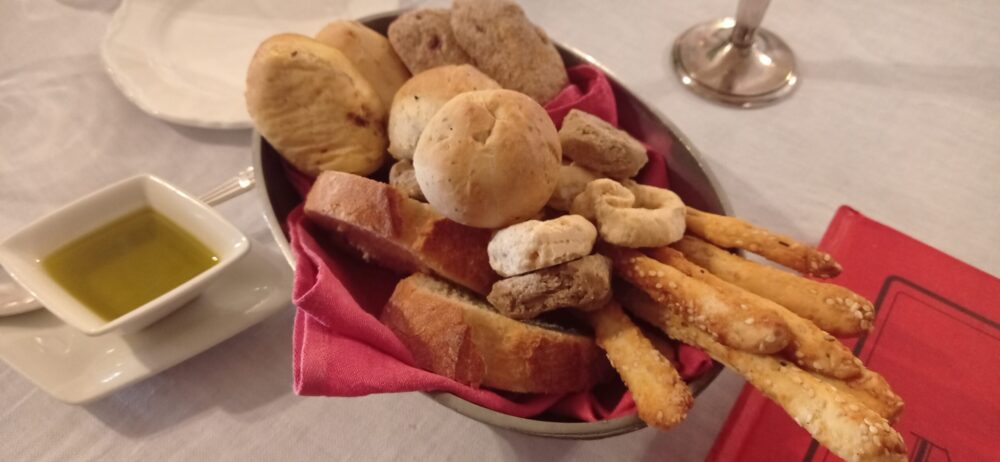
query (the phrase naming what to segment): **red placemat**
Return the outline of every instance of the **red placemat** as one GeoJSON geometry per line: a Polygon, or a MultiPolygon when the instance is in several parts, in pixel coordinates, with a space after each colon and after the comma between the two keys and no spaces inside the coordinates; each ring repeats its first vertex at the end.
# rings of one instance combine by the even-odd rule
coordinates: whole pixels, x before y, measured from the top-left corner
{"type": "MultiPolygon", "coordinates": [[[[996,390],[1000,383],[1000,302],[1000,280],[869,218],[848,207],[840,207],[819,247],[835,256],[845,267],[843,275],[833,281],[874,300],[877,316],[873,331],[848,343],[869,368],[883,374],[907,405],[896,427],[906,443],[911,461],[983,461],[1000,459],[1000,394],[996,390]]],[[[816,443],[784,411],[747,385],[738,399],[707,460],[714,461],[794,461],[813,462],[841,460],[816,443]]]]}

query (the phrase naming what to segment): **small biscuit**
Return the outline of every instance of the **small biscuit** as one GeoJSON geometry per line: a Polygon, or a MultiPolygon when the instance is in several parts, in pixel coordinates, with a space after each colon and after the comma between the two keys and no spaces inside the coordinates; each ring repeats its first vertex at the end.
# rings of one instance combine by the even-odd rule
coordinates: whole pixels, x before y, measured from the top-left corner
{"type": "Polygon", "coordinates": [[[406,66],[414,75],[435,67],[452,64],[473,64],[472,58],[458,45],[450,25],[451,12],[446,9],[419,9],[402,14],[388,26],[388,38],[394,49],[406,66]]]}
{"type": "Polygon", "coordinates": [[[389,184],[411,198],[421,201],[427,202],[416,180],[414,168],[412,164],[409,160],[401,160],[392,165],[389,174],[389,184]]]}
{"type": "Polygon", "coordinates": [[[546,206],[556,210],[565,211],[569,211],[572,205],[573,199],[583,191],[588,183],[602,176],[575,164],[565,164],[560,166],[558,181],[554,192],[546,206]]]}
{"type": "Polygon", "coordinates": [[[493,236],[487,248],[491,267],[499,274],[506,277],[515,276],[580,258],[590,254],[597,236],[597,231],[592,224],[583,217],[572,215],[568,215],[546,221],[531,220],[510,226],[499,231],[493,236]]]}
{"type": "Polygon", "coordinates": [[[601,255],[590,255],[582,258],[534,272],[497,281],[487,297],[488,301],[501,313],[514,319],[529,319],[551,310],[567,307],[573,307],[588,311],[599,309],[608,303],[611,297],[610,278],[610,259],[601,255]]]}
{"type": "Polygon", "coordinates": [[[593,171],[618,180],[634,177],[648,161],[646,149],[642,144],[624,131],[618,129],[597,117],[582,111],[574,109],[567,114],[559,133],[564,155],[576,163],[593,171]]]}
{"type": "Polygon", "coordinates": [[[308,37],[294,34],[281,34],[269,38],[260,44],[248,67],[245,97],[248,111],[257,129],[286,160],[303,173],[314,176],[325,170],[333,170],[362,175],[371,174],[381,166],[385,157],[386,139],[385,127],[386,111],[374,89],[342,52],[308,37]]]}
{"type": "Polygon", "coordinates": [[[505,88],[526,94],[542,104],[547,102],[561,91],[568,83],[568,76],[559,53],[544,32],[530,22],[519,5],[509,0],[454,0],[450,24],[459,45],[468,53],[478,68],[501,84],[505,88]]]}
{"type": "Polygon", "coordinates": [[[462,93],[481,90],[500,89],[500,85],[471,65],[445,65],[418,74],[401,86],[392,102],[388,120],[389,154],[398,159],[412,159],[420,136],[427,124],[437,111],[454,97],[462,93]]]}
{"type": "Polygon", "coordinates": [[[337,20],[327,24],[316,36],[316,40],[341,51],[373,87],[386,109],[390,107],[395,93],[410,77],[410,73],[395,52],[386,37],[356,21],[337,20]]]}

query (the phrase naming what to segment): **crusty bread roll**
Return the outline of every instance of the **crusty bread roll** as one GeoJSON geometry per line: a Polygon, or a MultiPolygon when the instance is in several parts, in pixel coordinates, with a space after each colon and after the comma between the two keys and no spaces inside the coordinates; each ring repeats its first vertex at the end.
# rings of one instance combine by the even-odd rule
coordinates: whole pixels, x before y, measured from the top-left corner
{"type": "Polygon", "coordinates": [[[316,179],[305,201],[304,212],[313,223],[330,232],[334,242],[383,267],[405,274],[420,272],[433,273],[482,294],[488,293],[493,283],[500,278],[490,268],[486,249],[492,233],[487,230],[468,227],[443,218],[426,204],[409,198],[391,186],[360,176],[336,172],[325,172],[316,179]]]}
{"type": "Polygon", "coordinates": [[[530,22],[519,5],[509,0],[454,0],[451,18],[452,30],[461,47],[471,56],[477,67],[500,83],[503,87],[525,93],[543,105],[556,95],[568,84],[568,76],[561,57],[554,45],[543,31],[530,22]]]}
{"type": "Polygon", "coordinates": [[[513,320],[494,311],[487,303],[467,292],[431,276],[417,274],[400,281],[380,317],[412,353],[417,366],[475,387],[482,386],[522,393],[563,393],[588,390],[609,370],[606,360],[591,338],[576,334],[513,320]]]}
{"type": "Polygon", "coordinates": [[[301,35],[283,34],[271,37],[261,43],[248,68],[246,96],[247,108],[256,128],[288,162],[304,173],[314,176],[325,170],[334,170],[366,175],[376,171],[385,159],[386,136],[384,127],[386,116],[385,109],[374,90],[347,58],[338,50],[301,35]]]}
{"type": "Polygon", "coordinates": [[[447,103],[434,115],[421,134],[414,157],[417,181],[429,202],[436,210],[454,221],[475,227],[500,228],[535,215],[540,211],[551,196],[556,185],[561,157],[561,149],[554,125],[542,107],[524,94],[508,90],[486,90],[460,94],[447,103]]]}
{"type": "Polygon", "coordinates": [[[426,200],[419,188],[415,176],[415,172],[411,161],[407,160],[400,160],[392,165],[389,174],[389,184],[407,196],[420,201],[425,202],[426,200]]]}
{"type": "Polygon", "coordinates": [[[373,87],[386,109],[390,107],[395,93],[410,77],[409,71],[396,54],[386,37],[356,21],[337,20],[327,24],[316,36],[316,40],[341,51],[373,87]]]}
{"type": "Polygon", "coordinates": [[[420,135],[434,114],[446,103],[455,96],[464,92],[493,89],[501,89],[500,85],[471,65],[447,65],[434,68],[416,75],[402,86],[397,93],[390,110],[388,125],[389,145],[389,154],[398,159],[412,159],[420,135]]]}
{"type": "Polygon", "coordinates": [[[450,23],[451,12],[446,9],[418,9],[404,13],[390,24],[387,33],[390,42],[401,59],[414,75],[432,68],[445,65],[470,64],[474,62],[456,41],[450,23]]]}

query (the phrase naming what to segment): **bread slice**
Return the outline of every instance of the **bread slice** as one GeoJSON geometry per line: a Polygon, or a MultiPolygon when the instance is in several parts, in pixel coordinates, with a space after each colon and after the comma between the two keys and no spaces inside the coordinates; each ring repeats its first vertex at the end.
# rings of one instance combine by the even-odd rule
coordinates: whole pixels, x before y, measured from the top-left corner
{"type": "Polygon", "coordinates": [[[590,337],[514,320],[501,315],[479,297],[437,278],[422,274],[415,274],[399,282],[380,318],[410,350],[418,366],[466,384],[524,393],[563,393],[588,390],[608,372],[609,366],[603,354],[590,337]]]}
{"type": "Polygon", "coordinates": [[[335,242],[359,254],[363,259],[403,274],[419,272],[433,273],[481,294],[489,293],[492,285],[499,277],[489,265],[487,247],[491,234],[489,230],[473,228],[456,223],[441,216],[428,205],[412,199],[389,185],[360,176],[336,171],[328,171],[320,174],[306,198],[304,209],[306,215],[313,223],[331,232],[335,242]]]}

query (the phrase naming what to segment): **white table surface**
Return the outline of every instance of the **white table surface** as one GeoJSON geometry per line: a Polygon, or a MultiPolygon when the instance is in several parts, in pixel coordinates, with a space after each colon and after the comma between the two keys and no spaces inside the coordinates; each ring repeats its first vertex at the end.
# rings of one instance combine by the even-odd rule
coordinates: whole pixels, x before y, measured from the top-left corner
{"type": "MultiPolygon", "coordinates": [[[[689,25],[734,12],[735,0],[606,2],[587,0],[568,7],[560,2],[523,1],[526,11],[556,39],[590,53],[677,125],[703,153],[739,215],[807,241],[818,241],[836,207],[844,203],[989,272],[1000,275],[1000,33],[1000,1],[774,2],[764,23],[791,44],[800,59],[802,86],[792,98],[768,109],[741,111],[710,104],[683,90],[669,67],[668,52],[672,40],[689,25]]],[[[743,382],[726,372],[698,400],[686,422],[667,434],[648,429],[601,441],[574,442],[539,439],[489,427],[459,416],[417,393],[345,399],[301,398],[291,392],[291,340],[292,309],[158,376],[82,408],[57,402],[6,366],[0,364],[0,460],[429,460],[703,460],[743,382]]],[[[200,130],[172,125],[147,116],[121,96],[102,70],[97,47],[116,0],[0,0],[0,237],[58,205],[115,180],[140,172],[152,172],[198,194],[249,163],[249,132],[200,130]]],[[[269,240],[257,198],[248,194],[220,207],[224,214],[256,240],[269,240]]]]}

